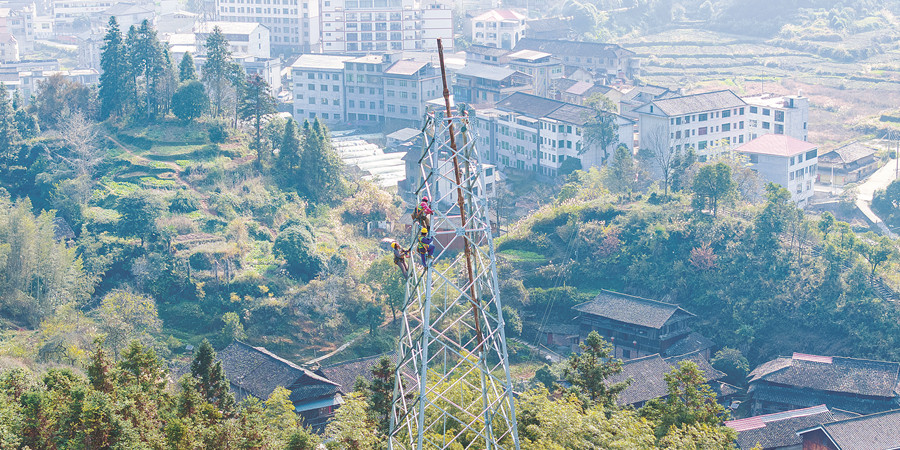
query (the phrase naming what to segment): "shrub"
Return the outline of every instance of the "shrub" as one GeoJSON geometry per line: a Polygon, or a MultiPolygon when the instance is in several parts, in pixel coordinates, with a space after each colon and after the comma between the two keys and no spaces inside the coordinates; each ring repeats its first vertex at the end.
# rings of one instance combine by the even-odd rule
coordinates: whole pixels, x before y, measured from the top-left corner
{"type": "Polygon", "coordinates": [[[200,202],[194,194],[186,190],[178,190],[169,204],[169,211],[175,213],[189,213],[198,210],[200,206],[200,202]]]}
{"type": "Polygon", "coordinates": [[[315,240],[308,228],[296,225],[285,228],[276,238],[273,248],[276,255],[285,259],[288,271],[294,276],[305,281],[314,278],[322,269],[323,263],[315,248],[315,240]]]}
{"type": "Polygon", "coordinates": [[[226,141],[228,137],[227,129],[224,123],[218,122],[209,126],[208,131],[209,136],[209,140],[214,143],[222,143],[226,141]]]}

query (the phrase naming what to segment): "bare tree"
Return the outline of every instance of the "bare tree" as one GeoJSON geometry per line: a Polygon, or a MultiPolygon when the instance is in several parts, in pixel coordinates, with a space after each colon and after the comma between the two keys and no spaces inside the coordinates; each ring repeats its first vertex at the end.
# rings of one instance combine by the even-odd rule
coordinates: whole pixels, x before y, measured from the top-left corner
{"type": "Polygon", "coordinates": [[[650,163],[656,169],[657,173],[662,179],[664,186],[664,198],[668,198],[668,191],[670,182],[674,171],[678,164],[680,155],[680,151],[673,149],[670,144],[670,140],[666,129],[662,126],[658,126],[641,135],[641,153],[650,163]]]}
{"type": "Polygon", "coordinates": [[[102,151],[96,144],[97,133],[94,124],[79,110],[72,112],[65,110],[62,114],[60,122],[60,132],[69,150],[69,158],[64,158],[80,176],[93,177],[95,167],[99,164],[102,158],[102,151]]]}

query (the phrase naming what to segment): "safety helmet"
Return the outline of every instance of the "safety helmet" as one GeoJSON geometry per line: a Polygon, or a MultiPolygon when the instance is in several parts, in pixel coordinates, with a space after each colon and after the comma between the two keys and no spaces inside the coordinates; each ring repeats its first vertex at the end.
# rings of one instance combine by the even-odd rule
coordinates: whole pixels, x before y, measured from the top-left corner
{"type": "Polygon", "coordinates": [[[429,200],[427,196],[423,196],[422,199],[423,202],[428,202],[429,200]]]}
{"type": "Polygon", "coordinates": [[[428,229],[424,227],[422,227],[420,232],[422,235],[426,235],[428,233],[428,229]]]}
{"type": "Polygon", "coordinates": [[[398,248],[399,246],[400,245],[396,242],[392,242],[391,245],[392,248],[398,248]]]}

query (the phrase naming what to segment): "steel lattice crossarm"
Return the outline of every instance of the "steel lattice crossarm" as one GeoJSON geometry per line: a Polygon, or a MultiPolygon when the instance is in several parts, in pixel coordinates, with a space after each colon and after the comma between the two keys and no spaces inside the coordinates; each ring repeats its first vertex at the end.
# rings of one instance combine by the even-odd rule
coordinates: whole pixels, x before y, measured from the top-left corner
{"type": "MultiPolygon", "coordinates": [[[[407,282],[407,302],[403,310],[399,355],[391,417],[390,449],[470,448],[475,449],[518,449],[515,417],[493,243],[486,202],[482,167],[464,115],[448,119],[444,117],[431,117],[425,130],[424,149],[420,165],[422,184],[416,196],[429,196],[433,211],[429,233],[435,246],[434,255],[425,268],[418,260],[407,282]]],[[[411,245],[415,250],[420,229],[414,225],[411,245]]]]}

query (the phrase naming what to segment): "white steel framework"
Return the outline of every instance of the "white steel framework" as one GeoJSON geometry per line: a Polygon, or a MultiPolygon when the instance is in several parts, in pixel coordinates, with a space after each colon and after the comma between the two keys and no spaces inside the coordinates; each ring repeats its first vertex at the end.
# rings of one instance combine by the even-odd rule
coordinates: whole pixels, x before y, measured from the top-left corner
{"type": "MultiPolygon", "coordinates": [[[[417,192],[417,199],[427,194],[434,211],[428,236],[434,239],[434,256],[426,267],[422,266],[419,254],[413,252],[414,263],[407,281],[407,301],[403,311],[399,355],[390,424],[389,448],[393,450],[462,448],[467,449],[519,449],[501,303],[498,294],[498,278],[481,164],[465,111],[460,111],[456,117],[428,116],[424,130],[424,150],[419,164],[422,182],[417,192]]],[[[415,251],[420,227],[414,225],[411,246],[415,251]]]]}

